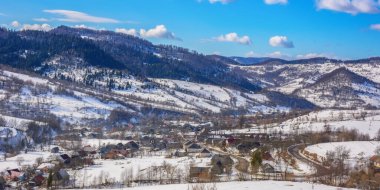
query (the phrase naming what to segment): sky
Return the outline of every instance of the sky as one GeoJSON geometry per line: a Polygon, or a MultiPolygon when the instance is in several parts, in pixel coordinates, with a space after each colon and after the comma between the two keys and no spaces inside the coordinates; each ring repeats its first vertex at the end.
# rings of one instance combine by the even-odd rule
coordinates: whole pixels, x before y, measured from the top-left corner
{"type": "Polygon", "coordinates": [[[0,0],[0,25],[14,30],[41,30],[48,31],[55,27],[62,25],[100,30],[108,30],[144,38],[156,44],[171,44],[198,51],[205,54],[217,54],[227,56],[262,57],[272,57],[288,59],[296,59],[318,57],[326,57],[342,59],[355,59],[380,56],[380,0],[0,0]]]}

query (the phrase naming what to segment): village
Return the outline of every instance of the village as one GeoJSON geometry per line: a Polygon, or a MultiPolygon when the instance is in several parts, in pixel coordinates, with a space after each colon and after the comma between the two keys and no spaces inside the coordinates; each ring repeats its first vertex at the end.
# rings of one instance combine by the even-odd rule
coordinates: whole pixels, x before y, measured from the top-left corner
{"type": "Polygon", "coordinates": [[[63,189],[110,188],[117,188],[172,184],[229,182],[234,181],[269,180],[321,183],[338,186],[344,184],[349,184],[353,187],[358,187],[361,179],[373,180],[375,185],[380,176],[380,154],[376,154],[379,144],[359,135],[353,135],[349,130],[333,134],[329,131],[296,136],[287,134],[276,133],[238,132],[222,132],[214,127],[212,122],[201,123],[183,122],[179,124],[169,124],[155,128],[128,125],[128,130],[116,129],[104,132],[81,127],[76,130],[60,134],[51,140],[39,145],[28,145],[21,150],[2,154],[0,160],[0,189],[38,189],[42,188],[63,189]],[[341,142],[343,137],[351,136],[347,141],[361,141],[374,144],[373,154],[360,157],[360,162],[356,160],[348,164],[350,150],[346,150],[341,146],[336,148],[335,152],[340,155],[317,154],[306,143],[313,138],[316,144],[324,142],[322,137],[328,134],[331,142],[341,142]],[[296,144],[304,140],[304,144],[296,144]],[[319,137],[318,141],[313,137],[319,137]]]}

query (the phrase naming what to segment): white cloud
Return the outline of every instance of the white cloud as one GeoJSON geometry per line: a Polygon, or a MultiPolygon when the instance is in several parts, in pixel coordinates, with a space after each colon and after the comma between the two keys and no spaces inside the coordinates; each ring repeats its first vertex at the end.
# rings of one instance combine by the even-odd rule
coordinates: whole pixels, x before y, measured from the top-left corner
{"type": "Polygon", "coordinates": [[[288,0],[264,0],[265,3],[270,5],[277,4],[287,4],[288,2],[288,0]]]}
{"type": "Polygon", "coordinates": [[[293,42],[288,40],[289,39],[285,36],[274,36],[270,38],[269,43],[271,46],[276,47],[293,48],[294,46],[293,42]]]}
{"type": "Polygon", "coordinates": [[[11,24],[12,27],[17,28],[21,26],[21,24],[17,21],[13,21],[11,24]]]}
{"type": "Polygon", "coordinates": [[[90,15],[86,13],[76,11],[68,10],[44,10],[44,12],[48,13],[55,14],[63,16],[63,18],[58,18],[57,20],[65,22],[81,22],[100,23],[119,23],[119,21],[114,19],[102,17],[98,17],[90,15]]]}
{"type": "Polygon", "coordinates": [[[234,33],[230,33],[223,35],[218,36],[220,37],[212,38],[215,40],[221,42],[231,42],[238,43],[244,45],[251,45],[252,43],[252,42],[249,36],[240,36],[236,33],[232,32],[234,33]]]}
{"type": "MultiPolygon", "coordinates": [[[[223,4],[227,4],[232,2],[236,0],[205,0],[212,4],[219,3],[223,4]]],[[[206,1],[204,0],[198,0],[196,1],[200,3],[206,1]]]]}
{"type": "Polygon", "coordinates": [[[280,51],[276,51],[276,52],[269,53],[268,56],[273,57],[274,57],[278,58],[283,56],[283,55],[280,51]]]}
{"type": "Polygon", "coordinates": [[[380,11],[379,9],[380,3],[375,1],[376,0],[317,0],[317,8],[320,9],[332,10],[334,11],[347,13],[355,15],[361,13],[379,13],[380,11]]]}
{"type": "Polygon", "coordinates": [[[139,34],[137,30],[135,29],[129,29],[121,28],[117,28],[116,27],[115,32],[120,33],[121,33],[134,36],[139,36],[139,34]]]}
{"type": "Polygon", "coordinates": [[[167,30],[167,29],[165,25],[158,25],[154,28],[146,30],[141,28],[139,33],[141,37],[146,38],[162,38],[176,40],[181,40],[181,39],[176,37],[175,34],[167,30]]]}
{"type": "Polygon", "coordinates": [[[283,54],[283,53],[279,51],[277,51],[267,54],[268,57],[275,58],[283,59],[287,60],[292,59],[292,57],[286,54],[283,54]]]}
{"type": "Polygon", "coordinates": [[[169,31],[166,27],[165,25],[157,25],[157,26],[151,29],[141,29],[139,30],[135,29],[117,28],[116,27],[115,32],[129,35],[138,36],[144,38],[159,38],[175,40],[181,40],[180,38],[176,37],[174,33],[169,31]]]}
{"type": "Polygon", "coordinates": [[[235,0],[210,0],[208,1],[212,4],[217,3],[227,4],[234,1],[235,0]]]}
{"type": "Polygon", "coordinates": [[[24,24],[22,28],[20,29],[23,30],[32,30],[45,31],[49,31],[53,29],[53,27],[48,24],[24,24]]]}
{"type": "MultiPolygon", "coordinates": [[[[375,30],[380,31],[380,24],[374,24],[369,27],[373,30],[375,30]]],[[[380,1],[379,0],[379,2],[380,2],[380,1]]]]}
{"type": "Polygon", "coordinates": [[[82,24],[78,25],[74,25],[73,28],[85,29],[98,30],[96,28],[92,27],[82,24]]]}
{"type": "Polygon", "coordinates": [[[296,56],[297,59],[308,59],[320,57],[329,57],[324,54],[314,53],[308,53],[306,54],[301,54],[296,56]]]}
{"type": "Polygon", "coordinates": [[[33,20],[37,22],[50,22],[51,20],[44,18],[34,18],[33,20]]]}
{"type": "Polygon", "coordinates": [[[260,57],[261,55],[253,51],[250,51],[246,53],[245,56],[248,57],[260,57]]]}

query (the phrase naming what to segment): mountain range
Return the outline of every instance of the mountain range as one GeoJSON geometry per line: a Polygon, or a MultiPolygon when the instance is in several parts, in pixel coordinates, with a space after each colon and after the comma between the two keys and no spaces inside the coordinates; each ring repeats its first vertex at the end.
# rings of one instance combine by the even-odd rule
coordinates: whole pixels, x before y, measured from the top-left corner
{"type": "MultiPolygon", "coordinates": [[[[12,31],[0,28],[0,60],[5,84],[12,80],[25,80],[19,75],[31,77],[32,81],[47,80],[43,85],[50,90],[35,90],[42,85],[26,85],[21,84],[20,90],[15,93],[4,87],[1,94],[9,99],[21,99],[29,91],[39,91],[28,95],[39,98],[55,92],[59,88],[67,88],[67,93],[61,90],[57,97],[49,97],[52,101],[49,112],[66,118],[69,116],[56,109],[63,109],[62,104],[54,105],[54,99],[68,96],[76,98],[82,102],[89,97],[101,102],[102,106],[87,106],[77,109],[83,114],[81,109],[103,111],[108,114],[117,107],[130,113],[138,114],[153,108],[170,113],[192,114],[215,113],[244,113],[249,114],[258,113],[267,114],[275,112],[332,108],[348,109],[361,107],[375,109],[380,108],[380,76],[380,58],[372,58],[357,60],[342,60],[323,58],[317,58],[297,60],[287,60],[268,58],[227,57],[215,55],[205,55],[180,47],[165,45],[156,45],[144,39],[114,32],[75,28],[60,26],[48,32],[36,31],[12,31]]],[[[7,99],[3,98],[3,103],[8,104],[7,99]]],[[[19,104],[28,103],[21,100],[19,104]]],[[[11,104],[6,107],[12,109],[11,104]]]]}

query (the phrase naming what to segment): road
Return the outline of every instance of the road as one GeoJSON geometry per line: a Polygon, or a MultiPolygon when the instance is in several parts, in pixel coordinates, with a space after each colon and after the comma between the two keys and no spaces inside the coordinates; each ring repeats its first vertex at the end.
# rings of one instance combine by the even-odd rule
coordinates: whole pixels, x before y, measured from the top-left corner
{"type": "Polygon", "coordinates": [[[316,168],[317,172],[311,176],[317,177],[320,177],[326,175],[328,172],[329,174],[329,169],[326,168],[321,165],[314,162],[304,157],[300,154],[301,146],[302,148],[303,144],[299,144],[297,145],[293,145],[288,148],[288,153],[294,157],[302,162],[303,162],[315,168],[316,168]]]}

